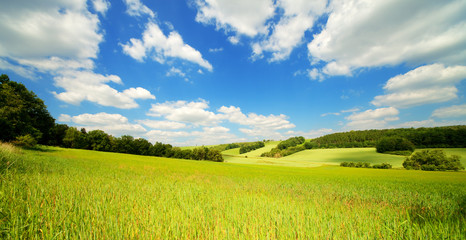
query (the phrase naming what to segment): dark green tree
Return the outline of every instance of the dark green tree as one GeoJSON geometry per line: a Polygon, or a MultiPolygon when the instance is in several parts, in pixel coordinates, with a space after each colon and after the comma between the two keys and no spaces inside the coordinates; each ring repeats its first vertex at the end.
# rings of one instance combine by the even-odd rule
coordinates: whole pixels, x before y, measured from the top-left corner
{"type": "Polygon", "coordinates": [[[110,151],[112,148],[112,139],[110,135],[101,130],[95,130],[88,132],[86,138],[87,138],[88,146],[89,149],[100,151],[110,151]]]}
{"type": "Polygon", "coordinates": [[[86,136],[83,132],[78,130],[74,127],[71,127],[66,130],[64,140],[63,138],[63,143],[65,147],[72,148],[83,149],[87,149],[88,147],[88,143],[86,137],[86,136]]]}
{"type": "Polygon", "coordinates": [[[403,162],[403,167],[409,170],[412,169],[418,170],[435,171],[440,171],[451,170],[458,171],[464,169],[460,161],[460,157],[456,155],[452,155],[448,158],[443,150],[436,149],[434,150],[424,150],[413,154],[409,157],[403,162]]]}
{"type": "Polygon", "coordinates": [[[403,151],[407,151],[412,152],[416,149],[415,148],[414,144],[407,139],[399,136],[393,136],[389,137],[385,137],[378,141],[376,145],[376,151],[380,153],[390,152],[403,151]]]}
{"type": "Polygon", "coordinates": [[[10,141],[15,139],[20,136],[30,135],[42,144],[47,144],[50,139],[50,130],[54,125],[54,121],[55,121],[47,110],[43,101],[39,98],[33,92],[28,90],[23,84],[11,81],[7,75],[3,74],[0,77],[0,140],[5,141],[10,141]]]}

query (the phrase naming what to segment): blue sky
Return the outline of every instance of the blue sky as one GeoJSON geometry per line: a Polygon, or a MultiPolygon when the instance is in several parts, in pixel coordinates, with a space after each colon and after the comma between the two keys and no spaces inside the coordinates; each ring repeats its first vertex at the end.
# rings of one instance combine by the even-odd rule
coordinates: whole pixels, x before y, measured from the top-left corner
{"type": "Polygon", "coordinates": [[[76,0],[10,1],[0,0],[2,11],[0,15],[0,71],[9,75],[12,80],[21,82],[43,99],[57,122],[90,130],[101,129],[115,136],[125,134],[180,146],[274,139],[278,140],[300,135],[311,138],[331,133],[354,130],[408,127],[427,127],[466,124],[466,2],[462,0],[440,1],[303,0],[189,0],[185,1],[147,0],[76,0]]]}

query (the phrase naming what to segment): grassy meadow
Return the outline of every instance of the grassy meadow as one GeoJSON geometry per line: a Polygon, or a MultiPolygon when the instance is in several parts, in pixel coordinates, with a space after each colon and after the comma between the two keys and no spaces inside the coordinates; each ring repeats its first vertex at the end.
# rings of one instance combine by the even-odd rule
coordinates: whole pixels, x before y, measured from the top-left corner
{"type": "Polygon", "coordinates": [[[1,160],[0,203],[0,239],[59,239],[70,238],[95,239],[322,239],[466,239],[466,172],[438,172],[345,168],[329,165],[311,168],[222,163],[203,161],[182,160],[50,147],[42,147],[38,150],[19,150],[3,143],[0,147],[1,160]]]}
{"type": "MultiPolygon", "coordinates": [[[[274,158],[260,157],[260,153],[268,151],[279,142],[275,142],[275,145],[271,144],[268,146],[255,150],[253,154],[247,153],[243,154],[239,154],[239,148],[232,149],[222,152],[224,155],[225,162],[232,163],[281,166],[302,167],[315,167],[327,165],[338,165],[342,162],[367,162],[373,165],[376,164],[387,163],[391,164],[394,168],[402,168],[402,164],[406,157],[402,156],[387,154],[381,154],[376,152],[375,148],[345,148],[323,149],[314,149],[306,150],[281,158],[274,158]]],[[[461,163],[466,167],[466,148],[446,148],[442,150],[448,155],[456,154],[455,155],[461,156],[461,163]]],[[[418,149],[415,151],[420,151],[424,149],[418,149]]]]}

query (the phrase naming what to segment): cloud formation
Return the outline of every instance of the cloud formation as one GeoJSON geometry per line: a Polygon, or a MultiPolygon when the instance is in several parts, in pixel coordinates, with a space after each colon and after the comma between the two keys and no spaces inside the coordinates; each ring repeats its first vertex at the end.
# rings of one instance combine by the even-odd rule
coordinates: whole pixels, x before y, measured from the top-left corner
{"type": "Polygon", "coordinates": [[[87,7],[91,7],[98,13],[104,15],[111,5],[107,0],[92,0],[92,6],[88,6],[86,1],[76,0],[54,0],[30,1],[18,0],[2,7],[2,12],[0,24],[0,29],[3,33],[0,37],[0,68],[12,70],[24,77],[35,78],[37,73],[46,73],[52,75],[56,86],[65,90],[59,93],[54,92],[55,96],[66,103],[77,104],[85,100],[105,106],[110,106],[120,108],[134,108],[139,106],[134,99],[156,99],[149,91],[140,87],[127,89],[121,93],[107,84],[111,83],[122,84],[121,79],[115,75],[104,75],[94,72],[94,61],[97,57],[99,50],[99,45],[103,40],[104,36],[100,28],[100,21],[98,15],[91,13],[87,7]]]}
{"type": "Polygon", "coordinates": [[[435,103],[446,102],[457,98],[458,89],[454,85],[466,78],[466,66],[458,66],[446,67],[441,64],[433,64],[420,67],[410,71],[405,74],[399,75],[389,79],[384,87],[387,94],[385,95],[376,96],[371,103],[376,106],[391,106],[399,108],[406,108],[421,105],[435,103]]]}
{"type": "Polygon", "coordinates": [[[386,128],[388,122],[396,121],[399,120],[398,116],[399,112],[397,108],[391,107],[387,107],[389,108],[384,108],[372,109],[364,111],[365,112],[354,113],[349,116],[345,117],[345,119],[350,121],[346,124],[346,128],[355,130],[366,129],[375,129],[386,128]]]}
{"type": "Polygon", "coordinates": [[[119,114],[110,114],[103,112],[95,114],[88,114],[88,113],[75,116],[71,116],[64,114],[60,115],[58,121],[67,123],[71,123],[79,128],[84,128],[88,131],[97,130],[102,130],[109,134],[116,136],[127,135],[140,136],[146,132],[147,130],[139,124],[133,124],[129,122],[127,118],[119,114]]]}
{"type": "Polygon", "coordinates": [[[126,44],[122,44],[123,52],[126,54],[139,61],[144,61],[148,56],[160,63],[164,63],[169,58],[179,58],[196,64],[212,72],[213,68],[208,61],[203,58],[201,53],[189,45],[185,44],[180,34],[176,31],[172,31],[166,36],[155,22],[151,21],[147,23],[146,28],[142,35],[141,39],[132,38],[126,44]]]}
{"type": "Polygon", "coordinates": [[[55,77],[55,85],[65,90],[64,92],[58,93],[54,92],[55,96],[59,99],[67,103],[77,105],[86,100],[105,106],[110,106],[118,108],[127,109],[139,107],[135,100],[136,99],[155,99],[155,96],[151,94],[148,90],[139,87],[137,88],[130,88],[120,92],[107,84],[112,82],[118,84],[122,83],[120,78],[115,75],[103,75],[88,71],[65,71],[59,76],[55,77]]]}
{"type": "Polygon", "coordinates": [[[396,65],[404,63],[419,64],[429,64],[435,62],[439,62],[450,65],[459,64],[466,62],[466,48],[464,44],[466,40],[466,2],[461,0],[443,1],[424,0],[404,1],[335,0],[330,2],[328,20],[324,28],[308,45],[309,54],[314,62],[321,61],[327,64],[323,72],[328,75],[348,75],[356,69],[364,67],[372,67],[390,65],[396,65]]]}

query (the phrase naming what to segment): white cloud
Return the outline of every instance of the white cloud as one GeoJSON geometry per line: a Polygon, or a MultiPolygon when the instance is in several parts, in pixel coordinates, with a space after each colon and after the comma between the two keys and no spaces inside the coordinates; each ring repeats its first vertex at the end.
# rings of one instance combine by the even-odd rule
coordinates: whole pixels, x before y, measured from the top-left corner
{"type": "Polygon", "coordinates": [[[172,121],[167,121],[147,120],[138,120],[137,122],[146,126],[153,129],[169,130],[173,130],[187,128],[187,125],[184,123],[172,121]]]}
{"type": "Polygon", "coordinates": [[[66,91],[54,94],[57,98],[68,103],[78,104],[85,99],[105,106],[111,106],[121,108],[133,108],[139,106],[133,99],[155,99],[147,90],[140,88],[131,88],[121,93],[107,84],[110,83],[123,84],[119,76],[94,73],[94,61],[99,51],[99,45],[103,40],[103,36],[98,15],[90,12],[88,7],[93,7],[95,11],[104,14],[111,4],[106,0],[95,0],[91,2],[92,6],[81,0],[54,0],[32,1],[19,0],[11,2],[6,6],[2,6],[2,12],[0,16],[0,43],[0,68],[12,70],[25,77],[34,78],[37,73],[46,73],[53,76],[56,87],[62,88],[66,91]]]}
{"type": "Polygon", "coordinates": [[[268,116],[260,115],[254,113],[250,113],[246,115],[242,113],[240,108],[232,106],[228,107],[223,106],[217,111],[223,114],[223,118],[231,122],[243,125],[247,125],[259,129],[264,129],[269,131],[285,129],[293,128],[296,126],[287,120],[287,116],[282,114],[278,115],[274,115],[272,114],[268,116]]]}
{"type": "Polygon", "coordinates": [[[110,106],[124,109],[135,108],[139,106],[135,101],[135,99],[155,99],[155,96],[145,89],[141,88],[131,88],[124,91],[120,92],[106,84],[111,82],[121,84],[121,80],[118,76],[112,75],[106,75],[106,76],[88,71],[67,71],[62,73],[63,75],[55,77],[55,85],[66,90],[60,93],[53,92],[57,98],[65,102],[76,105],[85,100],[97,103],[104,106],[110,106]]]}
{"type": "Polygon", "coordinates": [[[228,41],[234,45],[235,45],[239,44],[240,40],[241,39],[237,36],[230,36],[229,38],[228,36],[228,41]]]}
{"type": "Polygon", "coordinates": [[[432,114],[432,117],[443,118],[451,118],[466,117],[466,104],[462,104],[464,105],[455,105],[448,107],[436,109],[432,114]]]}
{"type": "Polygon", "coordinates": [[[135,88],[130,88],[123,91],[123,94],[133,99],[155,99],[155,96],[153,95],[147,90],[143,88],[139,87],[135,88]]]}
{"type": "Polygon", "coordinates": [[[323,129],[311,130],[307,132],[299,131],[290,131],[286,132],[286,135],[291,137],[292,136],[302,136],[308,139],[316,138],[322,136],[333,133],[334,131],[333,129],[321,128],[323,129]]]}
{"type": "Polygon", "coordinates": [[[124,0],[125,3],[127,7],[127,9],[126,13],[131,16],[135,16],[140,17],[145,15],[149,15],[152,19],[153,18],[155,17],[155,13],[145,5],[140,2],[142,1],[138,0],[124,0]]]}
{"type": "Polygon", "coordinates": [[[292,50],[301,44],[304,37],[305,32],[313,27],[314,22],[317,17],[323,13],[326,7],[327,0],[312,1],[300,0],[282,0],[278,2],[277,10],[281,9],[285,12],[278,22],[271,27],[272,33],[264,40],[253,45],[253,53],[255,56],[259,56],[263,54],[263,52],[270,52],[272,55],[269,61],[280,61],[288,58],[292,50]]]}
{"type": "Polygon", "coordinates": [[[388,93],[385,95],[376,96],[371,103],[377,106],[392,106],[400,108],[404,108],[433,103],[437,103],[449,101],[457,98],[458,89],[454,86],[466,77],[466,66],[459,66],[445,67],[441,64],[433,64],[419,67],[404,74],[396,76],[388,80],[384,88],[388,93]]]}
{"type": "Polygon", "coordinates": [[[26,78],[32,79],[36,76],[35,75],[34,71],[33,71],[27,67],[16,65],[12,64],[7,61],[0,58],[0,69],[9,70],[16,72],[17,74],[26,78]]]}
{"type": "Polygon", "coordinates": [[[15,1],[3,6],[2,11],[0,25],[0,30],[2,33],[0,37],[0,56],[15,59],[26,59],[41,58],[45,56],[56,56],[62,58],[96,58],[98,50],[98,44],[102,41],[103,37],[99,30],[99,21],[98,17],[87,10],[85,2],[76,0],[72,1],[47,1],[15,1]]]}
{"type": "Polygon", "coordinates": [[[167,58],[179,58],[199,65],[212,72],[213,68],[212,65],[202,57],[201,53],[189,45],[184,43],[182,37],[175,31],[170,32],[168,36],[165,35],[157,24],[151,21],[147,23],[146,28],[142,35],[142,39],[131,38],[129,42],[121,45],[124,53],[139,61],[143,61],[148,56],[161,63],[165,62],[167,58]]]}
{"type": "Polygon", "coordinates": [[[106,0],[93,0],[93,4],[94,10],[98,12],[103,15],[105,15],[107,11],[110,7],[111,3],[106,0]]]}
{"type": "Polygon", "coordinates": [[[210,52],[212,53],[221,52],[225,49],[222,48],[210,48],[209,51],[210,52]]]}
{"type": "Polygon", "coordinates": [[[182,70],[174,67],[172,67],[166,74],[166,76],[174,76],[185,77],[186,75],[182,70]]]}
{"type": "Polygon", "coordinates": [[[434,120],[430,119],[426,120],[418,121],[412,121],[399,124],[398,124],[392,127],[395,128],[411,128],[428,127],[432,127],[449,126],[462,125],[466,125],[466,120],[450,121],[442,121],[438,122],[434,120]]]}
{"type": "Polygon", "coordinates": [[[353,129],[373,129],[386,128],[388,122],[399,120],[398,116],[399,112],[396,108],[393,107],[373,109],[358,113],[354,113],[344,118],[349,121],[346,126],[346,128],[353,129]]]}
{"type": "Polygon", "coordinates": [[[277,1],[267,0],[257,0],[253,1],[241,0],[236,1],[220,0],[197,0],[196,4],[198,11],[196,18],[197,22],[216,25],[217,30],[223,29],[225,33],[234,32],[235,36],[229,36],[228,39],[234,45],[238,44],[240,40],[240,36],[246,36],[253,42],[251,45],[253,52],[252,59],[256,59],[263,58],[265,53],[270,53],[269,62],[280,61],[288,58],[293,49],[301,44],[303,40],[305,32],[313,27],[315,19],[325,12],[327,0],[310,1],[302,0],[281,0],[277,1]]]}
{"type": "Polygon", "coordinates": [[[228,143],[242,141],[247,140],[243,138],[238,138],[235,134],[229,133],[230,129],[224,127],[218,126],[213,127],[203,127],[201,131],[175,131],[153,130],[149,131],[146,135],[151,142],[168,142],[180,146],[194,146],[209,145],[223,143],[228,143]]]}
{"type": "Polygon", "coordinates": [[[333,76],[336,75],[351,75],[351,71],[348,66],[339,64],[338,63],[333,61],[333,62],[328,63],[323,69],[322,72],[326,74],[327,75],[333,76]]]}
{"type": "Polygon", "coordinates": [[[198,12],[196,17],[196,21],[207,24],[215,24],[218,30],[222,28],[228,31],[234,31],[238,33],[253,37],[260,33],[267,33],[267,27],[265,26],[267,19],[273,16],[275,8],[272,0],[256,0],[252,1],[246,0],[239,0],[235,1],[225,0],[197,0],[196,4],[198,8],[198,12]]]}
{"type": "Polygon", "coordinates": [[[419,64],[428,64],[434,62],[439,62],[450,65],[460,64],[466,61],[466,15],[466,2],[461,0],[443,1],[427,1],[423,0],[407,1],[334,0],[330,3],[328,20],[324,28],[308,45],[308,50],[314,62],[319,60],[329,63],[335,62],[351,70],[363,67],[370,67],[400,64],[404,63],[419,64]]]}
{"type": "Polygon", "coordinates": [[[139,135],[144,134],[147,130],[139,124],[135,124],[129,123],[127,118],[119,114],[110,114],[103,112],[95,114],[83,114],[71,117],[71,116],[64,114],[60,115],[58,120],[62,122],[71,122],[76,125],[80,128],[84,128],[88,131],[97,130],[102,130],[109,134],[117,136],[124,135],[139,135]]]}
{"type": "Polygon", "coordinates": [[[221,118],[214,113],[206,110],[209,106],[207,101],[200,99],[199,101],[195,101],[189,102],[183,101],[169,102],[153,104],[148,114],[150,116],[159,117],[163,117],[168,120],[173,121],[190,123],[196,125],[204,125],[202,126],[214,125],[220,122],[221,118]]]}

